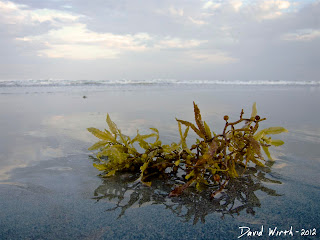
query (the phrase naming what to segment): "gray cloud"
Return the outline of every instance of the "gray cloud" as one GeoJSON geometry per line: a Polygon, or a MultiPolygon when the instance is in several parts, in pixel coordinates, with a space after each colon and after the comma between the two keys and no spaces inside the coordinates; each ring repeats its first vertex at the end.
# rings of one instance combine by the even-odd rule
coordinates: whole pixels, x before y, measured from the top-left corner
{"type": "Polygon", "coordinates": [[[134,1],[130,0],[105,1],[101,0],[86,1],[82,0],[55,0],[47,1],[23,0],[0,1],[0,55],[0,79],[56,78],[73,79],[117,79],[121,78],[136,79],[159,78],[233,80],[319,80],[320,42],[320,1],[244,0],[211,1],[153,0],[134,1]]]}

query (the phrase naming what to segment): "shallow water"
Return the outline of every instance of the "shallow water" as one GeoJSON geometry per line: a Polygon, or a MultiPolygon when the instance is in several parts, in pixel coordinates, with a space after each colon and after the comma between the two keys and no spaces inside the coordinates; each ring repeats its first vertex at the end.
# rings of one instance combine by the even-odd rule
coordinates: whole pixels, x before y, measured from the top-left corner
{"type": "Polygon", "coordinates": [[[288,230],[292,226],[295,235],[290,239],[317,239],[317,236],[300,236],[302,229],[319,230],[320,164],[320,134],[319,87],[297,86],[196,86],[165,87],[153,86],[125,86],[98,91],[81,89],[76,91],[34,91],[28,94],[24,91],[0,94],[0,132],[0,239],[205,239],[236,239],[240,234],[239,227],[246,226],[259,231],[264,226],[263,236],[250,238],[268,239],[268,228],[278,227],[279,230],[288,230]],[[241,108],[250,116],[252,103],[257,101],[258,113],[268,119],[261,127],[266,127],[279,125],[288,128],[289,132],[278,137],[286,142],[283,146],[271,149],[275,160],[270,172],[261,174],[274,182],[266,182],[263,178],[255,180],[256,189],[249,188],[249,197],[242,203],[238,200],[234,202],[234,207],[245,205],[238,215],[223,207],[223,201],[214,204],[190,198],[174,200],[166,198],[166,189],[127,189],[123,205],[130,201],[132,194],[153,197],[151,202],[146,201],[139,207],[138,200],[119,218],[121,207],[111,211],[105,211],[116,206],[117,199],[101,198],[100,202],[94,198],[114,189],[125,189],[123,182],[104,181],[97,176],[98,172],[93,166],[87,148],[97,140],[86,131],[86,127],[106,128],[105,117],[108,112],[113,120],[128,135],[134,135],[137,129],[146,133],[149,127],[157,127],[164,142],[178,141],[176,117],[193,121],[193,100],[199,105],[204,119],[216,131],[222,130],[224,123],[222,117],[227,114],[233,119],[238,118],[241,108]],[[181,212],[174,210],[181,207],[181,212]]]}

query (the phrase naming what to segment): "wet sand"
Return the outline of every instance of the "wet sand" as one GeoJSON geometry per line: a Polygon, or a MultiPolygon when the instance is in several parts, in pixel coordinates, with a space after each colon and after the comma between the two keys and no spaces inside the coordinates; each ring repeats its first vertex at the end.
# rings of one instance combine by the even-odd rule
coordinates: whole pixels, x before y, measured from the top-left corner
{"type": "MultiPolygon", "coordinates": [[[[0,151],[0,239],[203,239],[236,239],[240,234],[239,226],[247,226],[254,230],[260,230],[264,225],[263,239],[268,239],[268,228],[288,229],[292,226],[294,231],[294,239],[298,239],[303,229],[319,229],[320,218],[318,214],[320,210],[318,200],[320,196],[319,172],[320,168],[320,116],[318,104],[320,99],[320,88],[292,87],[217,86],[192,88],[188,87],[177,88],[144,86],[139,88],[126,87],[101,91],[63,91],[0,94],[0,151]],[[258,113],[268,120],[260,127],[285,126],[290,132],[278,137],[286,142],[284,146],[272,149],[272,154],[276,160],[273,164],[270,171],[263,174],[275,182],[256,181],[258,188],[250,196],[256,200],[247,199],[247,205],[238,214],[220,210],[222,204],[213,206],[188,199],[178,201],[165,198],[165,189],[159,196],[164,198],[154,204],[146,203],[139,207],[138,201],[119,218],[122,210],[118,208],[113,211],[105,211],[116,206],[117,199],[102,198],[98,203],[95,197],[105,194],[107,190],[123,187],[120,182],[105,181],[97,176],[98,172],[92,165],[91,153],[86,149],[97,140],[86,131],[86,127],[106,128],[105,119],[107,112],[125,134],[133,136],[137,129],[147,132],[149,127],[158,127],[163,142],[177,141],[179,137],[175,117],[193,121],[193,100],[199,105],[204,119],[217,132],[222,131],[224,114],[236,119],[243,107],[246,115],[250,115],[252,103],[257,101],[258,113]],[[180,205],[181,209],[180,215],[166,207],[167,203],[174,209],[180,205]],[[266,193],[261,186],[275,191],[266,193]]],[[[124,205],[131,199],[133,190],[129,189],[125,194],[124,205]]],[[[151,195],[154,203],[157,192],[152,190],[151,195]]],[[[234,202],[235,206],[245,204],[238,199],[234,202]]],[[[141,197],[148,190],[140,190],[141,197]]]]}

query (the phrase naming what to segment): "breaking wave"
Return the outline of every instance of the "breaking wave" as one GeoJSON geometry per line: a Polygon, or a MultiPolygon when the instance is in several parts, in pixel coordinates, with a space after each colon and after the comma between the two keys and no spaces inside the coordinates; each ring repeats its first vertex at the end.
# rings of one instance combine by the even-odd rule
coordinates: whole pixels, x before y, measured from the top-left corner
{"type": "Polygon", "coordinates": [[[272,86],[276,85],[291,86],[320,86],[320,81],[267,81],[263,80],[245,81],[235,81],[213,80],[184,80],[164,79],[142,80],[82,80],[58,80],[49,79],[45,80],[20,80],[0,81],[0,87],[52,87],[75,86],[115,86],[146,85],[164,86],[173,85],[268,85],[272,86]]]}

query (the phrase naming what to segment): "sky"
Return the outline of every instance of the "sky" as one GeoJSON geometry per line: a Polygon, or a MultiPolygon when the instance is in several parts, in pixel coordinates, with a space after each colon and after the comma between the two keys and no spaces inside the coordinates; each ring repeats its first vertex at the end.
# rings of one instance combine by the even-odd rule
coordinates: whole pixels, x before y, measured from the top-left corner
{"type": "Polygon", "coordinates": [[[320,0],[150,0],[14,0],[8,1],[0,0],[0,80],[49,79],[88,80],[148,80],[152,79],[254,81],[260,80],[313,81],[320,81],[320,0]]]}

